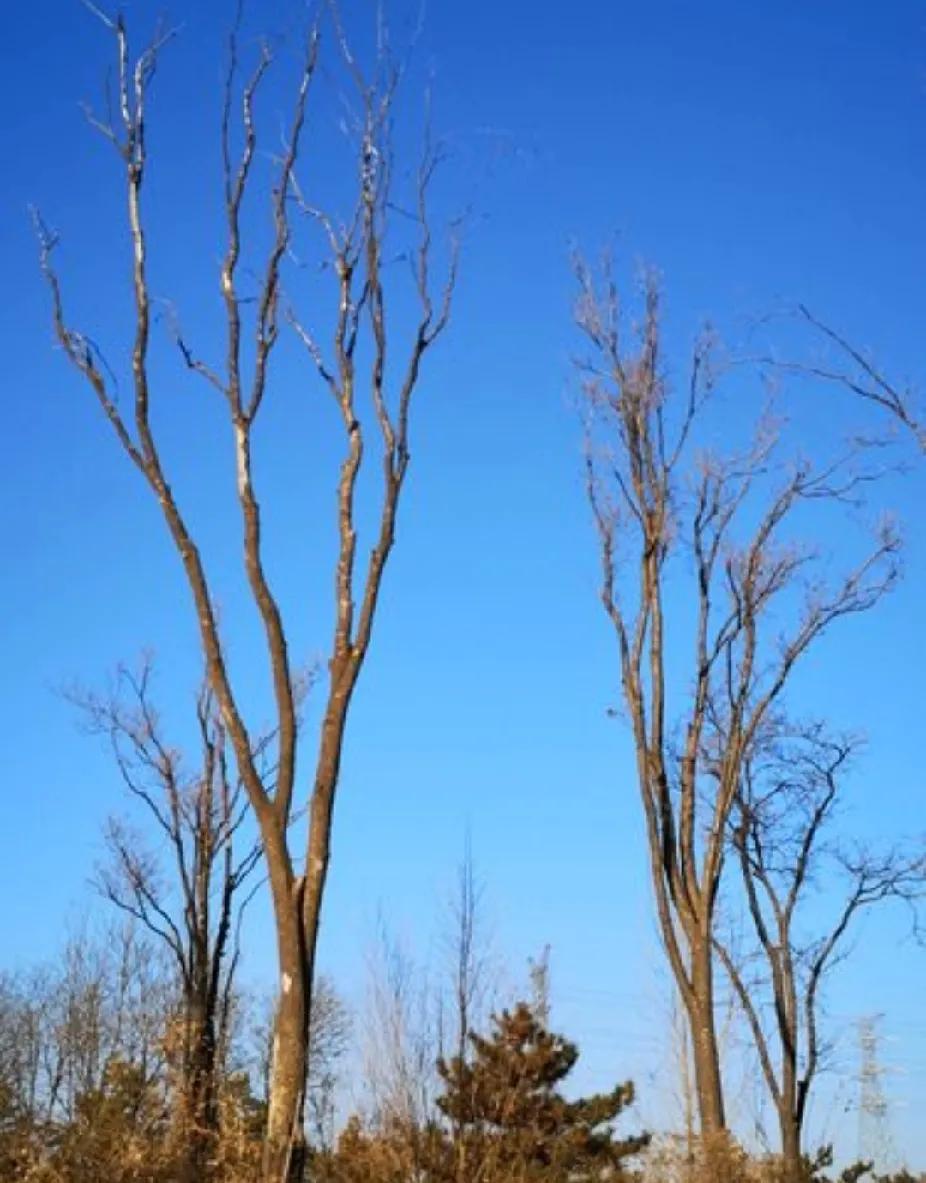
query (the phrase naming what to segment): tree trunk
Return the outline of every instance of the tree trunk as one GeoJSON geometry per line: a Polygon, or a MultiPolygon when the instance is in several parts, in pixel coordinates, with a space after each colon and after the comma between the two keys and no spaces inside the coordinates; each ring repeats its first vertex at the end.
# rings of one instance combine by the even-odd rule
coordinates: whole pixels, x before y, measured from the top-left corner
{"type": "MultiPolygon", "coordinates": [[[[798,1082],[798,1067],[797,1052],[800,1030],[796,1016],[797,1006],[793,964],[789,954],[773,963],[773,967],[781,966],[777,973],[773,973],[776,1006],[782,1051],[779,1094],[776,1105],[780,1129],[781,1151],[785,1172],[786,1183],[802,1183],[804,1176],[801,1148],[802,1138],[803,1091],[798,1082]]],[[[779,947],[788,951],[792,946],[789,927],[779,932],[779,947]]]]}
{"type": "Polygon", "coordinates": [[[692,968],[692,995],[687,1004],[692,1030],[692,1045],[701,1134],[710,1138],[726,1131],[726,1124],[714,1009],[713,967],[710,942],[693,941],[691,946],[692,968]]]}
{"type": "Polygon", "coordinates": [[[803,1172],[800,1129],[798,1123],[789,1107],[787,1098],[783,1096],[778,1112],[781,1140],[781,1149],[786,1183],[801,1183],[803,1172]]]}
{"type": "Polygon", "coordinates": [[[194,997],[187,1002],[186,1028],[183,1070],[181,1129],[185,1144],[183,1172],[184,1183],[203,1183],[209,1176],[209,1164],[214,1152],[218,1128],[218,1117],[216,1101],[216,1047],[213,1017],[209,1015],[207,1004],[194,997]]]}
{"type": "Polygon", "coordinates": [[[215,1072],[214,1057],[205,1043],[194,1051],[194,1063],[190,1091],[189,1117],[190,1121],[187,1171],[191,1183],[200,1183],[208,1177],[209,1163],[214,1153],[217,1133],[217,1118],[215,1100],[215,1072]]]}
{"type": "MultiPolygon", "coordinates": [[[[311,802],[305,875],[295,880],[287,873],[270,874],[278,936],[278,954],[281,973],[280,996],[273,1049],[273,1060],[263,1169],[264,1183],[302,1183],[307,1155],[304,1121],[308,1077],[312,991],[321,913],[329,863],[334,798],[337,785],[346,716],[359,666],[355,666],[341,682],[345,670],[333,664],[332,677],[335,684],[326,713],[311,802]]],[[[272,841],[278,850],[267,849],[268,868],[285,867],[286,835],[274,831],[272,841]]]]}
{"type": "Polygon", "coordinates": [[[305,1093],[308,1068],[308,1022],[311,978],[307,963],[302,914],[303,880],[276,874],[271,882],[278,941],[280,987],[274,1032],[266,1134],[262,1167],[264,1183],[301,1183],[306,1159],[306,1147],[304,1127],[305,1093]]]}

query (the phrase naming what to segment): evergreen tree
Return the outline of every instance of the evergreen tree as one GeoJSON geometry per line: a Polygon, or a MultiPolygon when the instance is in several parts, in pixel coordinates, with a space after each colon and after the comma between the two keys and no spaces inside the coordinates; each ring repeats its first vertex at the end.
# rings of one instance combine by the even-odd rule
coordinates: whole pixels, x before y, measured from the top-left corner
{"type": "Polygon", "coordinates": [[[613,1124],[635,1096],[629,1081],[608,1092],[568,1101],[558,1089],[574,1068],[579,1055],[576,1045],[549,1031],[530,1005],[522,1003],[493,1017],[493,1032],[487,1037],[470,1033],[471,1056],[440,1061],[437,1068],[446,1088],[437,1103],[451,1124],[454,1152],[453,1177],[459,1181],[479,1179],[481,1183],[576,1183],[587,1180],[618,1180],[625,1177],[624,1162],[649,1142],[648,1134],[619,1139],[613,1124]]]}

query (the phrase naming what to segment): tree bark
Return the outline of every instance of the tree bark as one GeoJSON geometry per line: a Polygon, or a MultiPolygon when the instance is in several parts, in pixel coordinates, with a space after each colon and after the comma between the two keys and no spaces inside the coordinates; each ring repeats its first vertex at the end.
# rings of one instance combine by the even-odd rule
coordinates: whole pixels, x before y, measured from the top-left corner
{"type": "Polygon", "coordinates": [[[782,1098],[778,1111],[783,1165],[786,1183],[801,1183],[803,1176],[803,1165],[801,1149],[801,1132],[799,1124],[793,1112],[789,1107],[787,1098],[782,1098]]]}
{"type": "Polygon", "coordinates": [[[216,1099],[216,1045],[214,1016],[210,1016],[201,1005],[194,1003],[187,1020],[188,1030],[187,1062],[185,1066],[186,1128],[187,1152],[185,1158],[185,1178],[188,1183],[201,1183],[209,1177],[210,1160],[214,1152],[218,1128],[218,1117],[216,1099]]]}
{"type": "MultiPolygon", "coordinates": [[[[274,1030],[267,1122],[262,1166],[263,1178],[269,1183],[296,1183],[302,1179],[306,1155],[304,1124],[305,1096],[307,1076],[312,964],[308,957],[302,914],[303,908],[304,880],[288,874],[277,860],[268,858],[271,875],[271,888],[277,936],[280,983],[274,1030]]],[[[277,834],[276,840],[285,844],[285,836],[277,834]]]]}
{"type": "Polygon", "coordinates": [[[726,1121],[714,1009],[713,967],[710,942],[692,944],[692,993],[687,1003],[693,1037],[692,1044],[701,1133],[710,1138],[726,1130],[726,1121]]]}
{"type": "MultiPolygon", "coordinates": [[[[796,1058],[798,1033],[794,1008],[794,968],[787,962],[787,983],[791,1006],[785,1011],[780,1000],[775,1000],[779,1010],[782,1042],[781,1087],[776,1106],[778,1113],[782,1156],[786,1183],[800,1183],[803,1177],[801,1143],[801,1121],[798,1105],[797,1062],[796,1058]]],[[[790,941],[790,933],[785,933],[786,938],[790,941]]]]}

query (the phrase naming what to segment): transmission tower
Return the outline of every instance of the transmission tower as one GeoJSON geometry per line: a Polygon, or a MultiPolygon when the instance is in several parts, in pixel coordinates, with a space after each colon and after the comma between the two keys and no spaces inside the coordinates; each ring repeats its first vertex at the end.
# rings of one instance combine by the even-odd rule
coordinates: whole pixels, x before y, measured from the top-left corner
{"type": "Polygon", "coordinates": [[[543,1027],[548,1028],[550,1020],[550,964],[551,946],[547,943],[538,958],[528,958],[529,971],[532,999],[532,1006],[535,1016],[543,1027]]]}
{"type": "Polygon", "coordinates": [[[879,1028],[884,1014],[871,1014],[858,1019],[858,1032],[860,1059],[858,1118],[858,1159],[873,1161],[878,1170],[889,1171],[894,1168],[895,1149],[890,1129],[888,1107],[883,1082],[888,1073],[881,1060],[880,1051],[881,1036],[879,1028]]]}

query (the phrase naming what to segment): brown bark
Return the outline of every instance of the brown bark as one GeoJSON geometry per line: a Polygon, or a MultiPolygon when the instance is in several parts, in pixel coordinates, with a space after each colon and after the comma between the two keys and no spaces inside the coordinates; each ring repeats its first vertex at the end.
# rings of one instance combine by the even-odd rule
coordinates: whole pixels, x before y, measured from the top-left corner
{"type": "Polygon", "coordinates": [[[781,1145],[781,1155],[784,1167],[786,1183],[801,1183],[807,1177],[804,1167],[799,1126],[790,1113],[784,1108],[779,1108],[778,1113],[780,1127],[781,1145]]]}
{"type": "Polygon", "coordinates": [[[311,985],[304,942],[301,905],[302,881],[283,875],[271,875],[271,886],[276,926],[280,981],[273,1041],[267,1124],[264,1148],[263,1173],[266,1180],[301,1179],[305,1160],[304,1111],[308,1072],[309,1017],[311,1002],[311,985]]]}
{"type": "Polygon", "coordinates": [[[711,1137],[719,1134],[726,1129],[726,1120],[715,1019],[713,969],[710,945],[704,941],[693,944],[691,953],[692,969],[692,989],[689,1005],[689,1012],[692,1031],[692,1047],[695,1081],[702,1134],[711,1137]]]}
{"type": "Polygon", "coordinates": [[[187,1148],[184,1175],[188,1183],[202,1183],[210,1177],[209,1163],[214,1154],[219,1130],[218,1103],[218,1068],[216,1052],[215,1018],[194,1005],[193,1012],[188,1018],[188,1063],[185,1068],[186,1082],[185,1088],[187,1108],[184,1133],[187,1148]]]}

